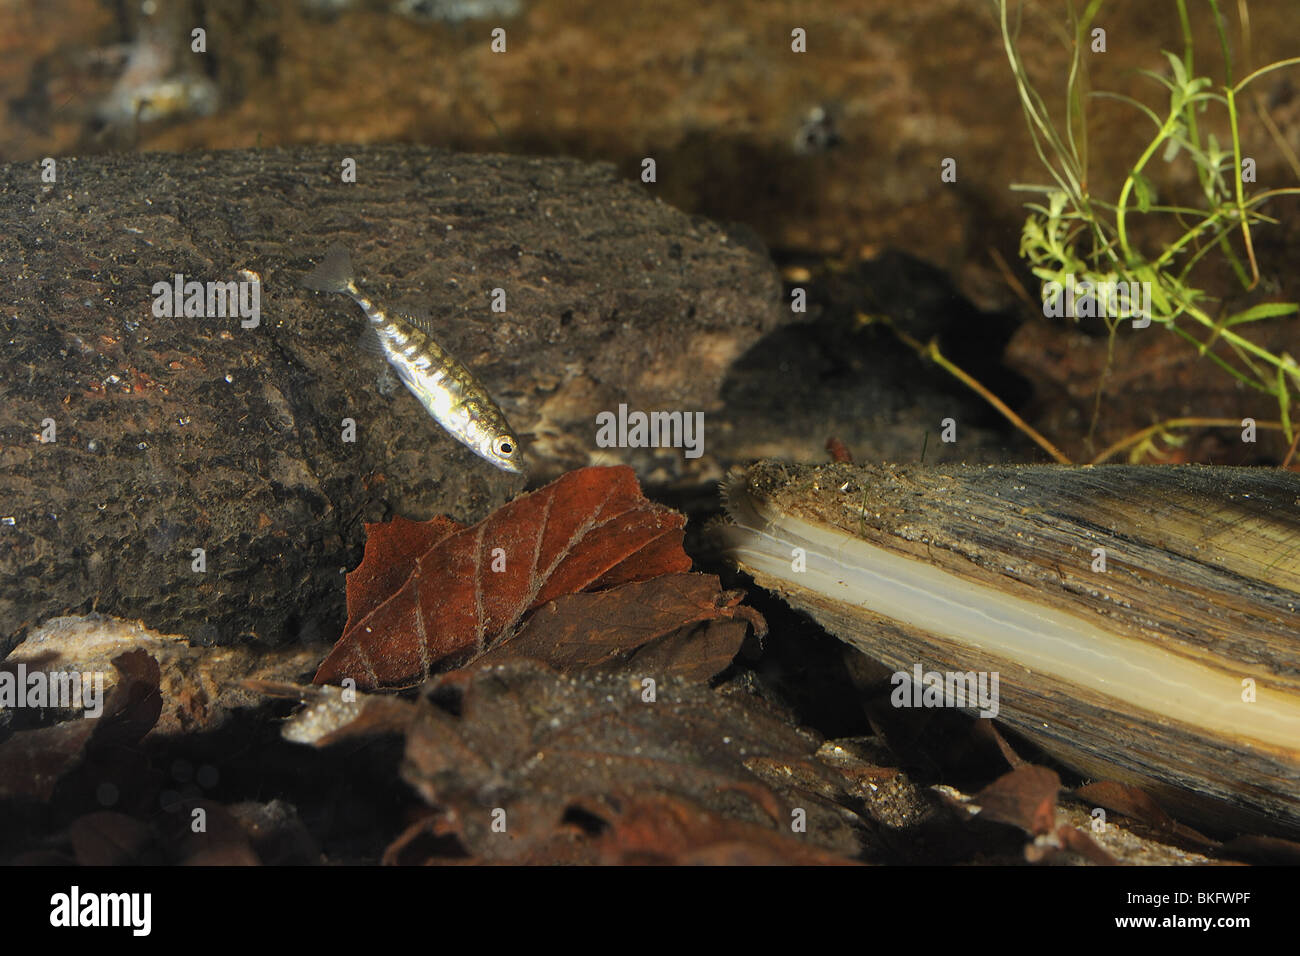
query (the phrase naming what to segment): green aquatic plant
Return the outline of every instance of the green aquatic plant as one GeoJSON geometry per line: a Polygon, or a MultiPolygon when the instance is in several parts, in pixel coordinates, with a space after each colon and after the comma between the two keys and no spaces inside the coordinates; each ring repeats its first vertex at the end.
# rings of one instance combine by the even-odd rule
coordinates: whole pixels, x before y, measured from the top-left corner
{"type": "MultiPolygon", "coordinates": [[[[1300,195],[1300,187],[1246,190],[1239,121],[1245,90],[1264,75],[1300,64],[1300,56],[1273,62],[1235,81],[1229,45],[1217,0],[1206,0],[1224,57],[1222,82],[1197,74],[1194,67],[1191,25],[1186,0],[1173,0],[1182,29],[1183,56],[1164,51],[1168,72],[1140,71],[1165,91],[1168,102],[1158,109],[1121,94],[1088,91],[1086,62],[1094,41],[1093,25],[1104,0],[1090,0],[1081,13],[1069,2],[1069,31],[1064,40],[1070,52],[1065,121],[1057,125],[1027,74],[1017,46],[1020,8],[1012,21],[1008,0],[996,0],[1004,45],[1036,152],[1054,182],[1048,185],[1013,185],[1014,189],[1041,193],[1044,200],[1025,204],[1029,213],[1022,230],[1019,253],[1043,284],[1082,285],[1097,289],[1143,289],[1150,297],[1140,309],[1129,299],[1096,295],[1096,312],[1107,324],[1112,359],[1117,328],[1125,321],[1158,324],[1178,335],[1242,383],[1275,398],[1287,443],[1294,442],[1293,412],[1300,389],[1300,367],[1289,353],[1276,354],[1249,338],[1246,328],[1253,322],[1297,314],[1300,303],[1264,302],[1230,312],[1198,286],[1197,273],[1215,257],[1227,262],[1246,293],[1261,282],[1252,236],[1254,226],[1278,222],[1261,210],[1271,199],[1300,195]],[[1133,107],[1155,127],[1147,146],[1127,167],[1119,193],[1113,202],[1091,193],[1088,186],[1088,103],[1093,97],[1115,98],[1133,107]],[[1200,195],[1195,206],[1161,204],[1152,178],[1152,161],[1158,156],[1170,163],[1184,156],[1195,165],[1200,195]],[[1139,247],[1132,234],[1134,216],[1161,217],[1175,236],[1154,254],[1139,247]],[[1209,111],[1221,111],[1231,135],[1228,144],[1207,131],[1209,111]],[[1214,350],[1219,342],[1229,347],[1225,355],[1214,350]]],[[[1092,426],[1095,431],[1105,376],[1098,386],[1092,426]]]]}

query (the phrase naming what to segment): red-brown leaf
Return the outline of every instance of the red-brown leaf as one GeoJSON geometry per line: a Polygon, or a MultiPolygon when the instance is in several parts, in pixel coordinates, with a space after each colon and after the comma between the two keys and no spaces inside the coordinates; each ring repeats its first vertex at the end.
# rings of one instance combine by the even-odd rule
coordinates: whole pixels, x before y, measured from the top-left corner
{"type": "Polygon", "coordinates": [[[119,673],[119,680],[107,697],[100,717],[69,720],[49,727],[17,732],[0,744],[0,798],[23,798],[46,801],[52,797],[56,785],[77,767],[82,778],[79,786],[92,792],[99,784],[131,778],[140,758],[134,745],[155,726],[161,711],[160,672],[157,662],[143,649],[131,650],[112,659],[112,664],[119,673]]]}
{"type": "Polygon", "coordinates": [[[848,858],[859,854],[862,829],[846,811],[845,777],[814,757],[820,740],[787,724],[776,712],[750,695],[724,696],[702,684],[673,680],[660,685],[655,701],[645,699],[640,681],[625,674],[595,668],[564,676],[531,659],[494,664],[484,662],[438,677],[413,706],[418,714],[408,727],[402,775],[443,819],[442,826],[426,821],[398,839],[387,858],[412,863],[424,852],[489,862],[579,862],[567,853],[593,816],[617,828],[629,794],[648,801],[664,796],[660,811],[683,804],[708,814],[693,821],[680,818],[613,836],[612,854],[684,862],[698,849],[697,863],[730,858],[767,862],[810,862],[813,854],[848,858]],[[807,832],[794,837],[790,828],[796,807],[806,812],[807,832]],[[502,810],[508,825],[503,833],[492,823],[502,810]],[[773,831],[771,840],[758,840],[758,828],[773,831]]]}
{"type": "Polygon", "coordinates": [[[744,592],[722,591],[716,575],[682,573],[659,576],[650,580],[626,584],[606,591],[563,596],[539,609],[516,635],[496,647],[482,658],[489,662],[528,657],[566,671],[630,660],[660,681],[669,676],[680,676],[690,680],[707,680],[729,666],[751,625],[761,633],[766,625],[755,610],[739,605],[744,592]]]}
{"type": "Polygon", "coordinates": [[[607,831],[600,835],[596,848],[601,863],[625,865],[853,865],[854,861],[778,830],[722,815],[691,800],[674,795],[650,793],[627,796],[618,802],[620,810],[613,818],[607,831]]]}
{"type": "Polygon", "coordinates": [[[980,817],[1014,825],[1033,835],[1048,833],[1055,828],[1056,799],[1061,785],[1057,774],[1046,768],[1029,764],[1025,764],[998,778],[978,793],[974,799],[983,808],[980,817]]]}
{"type": "MultiPolygon", "coordinates": [[[[644,499],[631,468],[589,467],[565,475],[545,487],[509,503],[475,526],[451,531],[444,522],[426,534],[432,545],[420,554],[417,534],[407,525],[380,535],[374,551],[368,539],[365,558],[356,572],[358,608],[349,607],[349,625],[316,674],[316,683],[335,682],[350,677],[364,688],[408,686],[439,670],[473,659],[507,636],[525,614],[562,595],[606,588],[689,569],[690,559],[682,549],[684,516],[644,499]],[[492,571],[494,555],[504,553],[504,571],[492,571]],[[380,591],[401,581],[387,597],[380,591]]],[[[354,590],[349,574],[349,599],[354,590]]]]}
{"type": "Polygon", "coordinates": [[[1185,842],[1189,845],[1204,848],[1216,846],[1215,842],[1196,831],[1175,821],[1152,796],[1138,787],[1112,780],[1099,780],[1079,788],[1075,792],[1079,798],[1124,815],[1155,832],[1161,839],[1185,842]]]}
{"type": "Polygon", "coordinates": [[[137,864],[153,839],[153,833],[147,824],[124,814],[112,811],[94,811],[75,820],[68,826],[66,834],[78,864],[82,866],[108,866],[137,864]]]}
{"type": "Polygon", "coordinates": [[[1112,855],[1099,845],[1084,831],[1068,825],[1062,825],[1057,828],[1057,836],[1063,849],[1080,855],[1097,865],[1103,865],[1107,866],[1118,865],[1118,861],[1112,855]]]}
{"type": "Polygon", "coordinates": [[[400,589],[412,572],[419,557],[449,535],[462,530],[464,526],[447,517],[436,517],[430,521],[418,522],[397,516],[388,522],[365,524],[366,543],[364,560],[358,568],[346,576],[346,598],[348,622],[345,632],[353,627],[355,622],[368,615],[400,589]]]}

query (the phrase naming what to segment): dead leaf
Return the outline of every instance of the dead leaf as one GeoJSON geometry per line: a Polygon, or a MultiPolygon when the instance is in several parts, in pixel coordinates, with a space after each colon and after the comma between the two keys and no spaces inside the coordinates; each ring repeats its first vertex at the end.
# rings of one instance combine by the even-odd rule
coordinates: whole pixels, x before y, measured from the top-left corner
{"type": "Polygon", "coordinates": [[[346,576],[346,603],[349,619],[345,632],[353,626],[353,622],[367,616],[402,587],[414,569],[419,557],[447,537],[465,528],[462,524],[441,515],[423,523],[396,516],[389,522],[365,523],[365,553],[361,565],[346,576]]]}
{"type": "MultiPolygon", "coordinates": [[[[75,863],[82,866],[105,866],[177,864],[186,865],[258,865],[262,862],[297,865],[319,862],[319,852],[291,806],[277,799],[265,804],[248,802],[228,807],[208,800],[184,800],[165,815],[152,814],[152,824],[116,811],[92,811],[73,820],[56,842],[70,844],[75,863]],[[204,828],[196,832],[192,826],[201,808],[204,828]]],[[[11,862],[42,862],[30,853],[11,862]]]]}
{"type": "Polygon", "coordinates": [[[159,687],[160,670],[156,661],[141,649],[116,656],[111,662],[119,675],[116,686],[107,695],[100,717],[79,717],[48,727],[16,732],[0,746],[0,797],[50,801],[59,782],[79,765],[87,771],[83,776],[96,778],[96,786],[130,774],[137,761],[130,755],[123,756],[155,725],[162,708],[159,687]]]}
{"type": "Polygon", "coordinates": [[[1024,764],[999,778],[980,791],[973,799],[982,808],[979,819],[998,821],[1016,826],[1032,835],[1050,833],[1055,827],[1055,812],[1057,795],[1060,789],[1059,775],[1049,769],[1031,764],[1024,764]]]}
{"type": "Polygon", "coordinates": [[[386,849],[382,858],[383,865],[392,866],[415,865],[438,863],[443,865],[474,862],[461,842],[451,821],[438,815],[427,814],[406,828],[386,849]]]}
{"type": "Polygon", "coordinates": [[[373,551],[369,539],[363,564],[349,576],[349,619],[344,634],[317,671],[315,683],[335,683],[349,676],[364,688],[408,686],[490,650],[511,632],[525,614],[565,594],[599,590],[689,569],[690,560],[682,549],[684,516],[646,500],[630,467],[588,467],[565,475],[548,485],[512,501],[475,526],[452,531],[447,521],[418,532],[410,521],[376,535],[373,551]]]}
{"type": "Polygon", "coordinates": [[[155,726],[161,713],[160,668],[156,660],[143,650],[132,650],[111,660],[120,677],[105,706],[103,714],[96,723],[93,745],[95,749],[111,747],[129,747],[134,745],[155,726]]]}
{"type": "Polygon", "coordinates": [[[0,797],[26,799],[43,802],[49,799],[59,778],[80,760],[86,743],[95,728],[91,719],[76,719],[49,727],[17,732],[0,745],[0,797]]]}
{"type": "MultiPolygon", "coordinates": [[[[851,865],[854,861],[770,828],[722,816],[689,800],[661,794],[620,798],[617,812],[610,814],[607,828],[601,832],[593,849],[602,863],[624,865],[851,865]]],[[[598,807],[592,814],[599,819],[601,811],[598,807]]]]}
{"type": "MultiPolygon", "coordinates": [[[[791,834],[793,820],[807,819],[800,841],[839,857],[855,857],[861,850],[860,831],[845,821],[849,811],[799,781],[816,780],[829,791],[842,793],[845,781],[815,758],[819,740],[786,724],[759,702],[722,696],[698,683],[670,680],[657,684],[653,702],[636,676],[597,670],[562,676],[534,661],[521,660],[495,665],[484,663],[443,676],[432,684],[408,733],[404,776],[431,805],[441,810],[441,824],[424,823],[406,837],[459,848],[484,862],[570,862],[582,854],[575,844],[592,837],[571,819],[574,808],[619,807],[619,795],[664,796],[687,801],[711,815],[781,834],[791,834]],[[748,765],[761,757],[769,770],[774,761],[784,763],[783,784],[755,774],[748,765]]],[[[683,852],[680,846],[663,848],[664,857],[676,860],[683,852]]],[[[389,858],[411,859],[411,854],[394,845],[389,858]]]]}
{"type": "Polygon", "coordinates": [[[1019,756],[998,730],[994,723],[989,720],[977,720],[972,722],[972,735],[976,737],[986,737],[992,741],[1008,764],[1014,769],[1026,764],[1025,760],[1019,756]]]}
{"type": "Polygon", "coordinates": [[[135,622],[93,613],[53,618],[34,628],[9,656],[0,670],[24,664],[29,675],[37,670],[103,674],[106,692],[116,685],[116,670],[111,661],[126,651],[146,651],[158,664],[161,711],[150,734],[177,737],[187,733],[217,730],[238,711],[257,705],[257,699],[243,688],[244,681],[252,679],[294,679],[312,671],[320,663],[320,648],[296,645],[273,649],[262,645],[192,646],[185,635],[160,633],[135,622]]]}
{"type": "Polygon", "coordinates": [[[306,705],[281,726],[281,734],[286,740],[323,748],[345,740],[404,733],[416,712],[412,703],[395,696],[343,691],[336,687],[311,685],[304,687],[287,683],[257,682],[251,685],[266,695],[299,699],[306,705]]]}
{"type": "Polygon", "coordinates": [[[1124,815],[1152,831],[1163,840],[1183,843],[1189,846],[1204,849],[1218,846],[1217,841],[1212,840],[1193,829],[1177,822],[1148,794],[1138,787],[1111,780],[1103,780],[1088,784],[1075,790],[1075,795],[1084,801],[1124,815]]]}
{"type": "Polygon", "coordinates": [[[1080,855],[1094,864],[1107,866],[1118,865],[1118,861],[1108,852],[1094,841],[1089,834],[1073,826],[1063,825],[1057,828],[1057,836],[1063,849],[1080,855]]]}
{"type": "Polygon", "coordinates": [[[150,862],[142,857],[155,838],[152,830],[148,825],[129,816],[111,811],[98,811],[86,814],[73,821],[67,828],[67,836],[72,845],[77,864],[84,866],[129,865],[150,862]]]}
{"type": "Polygon", "coordinates": [[[1159,831],[1171,831],[1175,823],[1157,802],[1149,795],[1138,787],[1110,780],[1100,780],[1076,789],[1075,793],[1082,800],[1122,814],[1159,831]]]}
{"type": "Polygon", "coordinates": [[[493,662],[528,657],[565,671],[631,661],[636,669],[658,679],[675,675],[691,680],[707,680],[729,666],[751,626],[760,634],[765,633],[765,622],[755,610],[739,605],[744,592],[722,590],[715,574],[669,574],[596,593],[585,593],[563,596],[537,610],[518,633],[483,656],[484,661],[493,662]]]}

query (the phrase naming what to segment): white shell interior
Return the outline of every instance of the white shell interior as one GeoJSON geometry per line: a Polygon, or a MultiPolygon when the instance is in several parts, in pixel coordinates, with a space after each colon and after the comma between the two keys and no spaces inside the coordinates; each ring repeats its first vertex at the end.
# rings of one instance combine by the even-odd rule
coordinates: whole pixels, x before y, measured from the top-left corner
{"type": "Polygon", "coordinates": [[[1291,749],[1300,748],[1300,699],[1259,685],[1254,703],[1242,701],[1242,673],[1218,670],[1151,644],[1109,633],[1086,619],[962,579],[946,571],[868,544],[860,539],[783,514],[775,521],[772,514],[743,506],[726,534],[731,554],[742,567],[859,607],[923,631],[932,633],[1090,689],[1152,713],[1215,733],[1291,749]],[[793,548],[806,550],[806,571],[793,571],[793,548]]]}

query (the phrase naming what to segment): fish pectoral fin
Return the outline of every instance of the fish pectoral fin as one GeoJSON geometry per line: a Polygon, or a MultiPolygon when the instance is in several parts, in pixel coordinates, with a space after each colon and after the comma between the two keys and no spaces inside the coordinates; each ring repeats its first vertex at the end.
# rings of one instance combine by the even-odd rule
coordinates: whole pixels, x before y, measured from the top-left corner
{"type": "Polygon", "coordinates": [[[365,353],[386,357],[386,354],[379,336],[377,326],[368,324],[356,342],[358,346],[365,353]]]}

